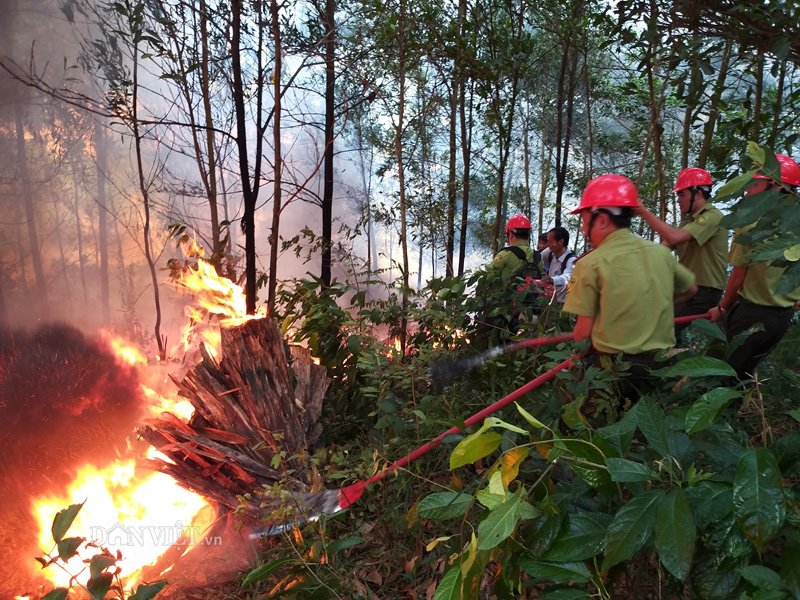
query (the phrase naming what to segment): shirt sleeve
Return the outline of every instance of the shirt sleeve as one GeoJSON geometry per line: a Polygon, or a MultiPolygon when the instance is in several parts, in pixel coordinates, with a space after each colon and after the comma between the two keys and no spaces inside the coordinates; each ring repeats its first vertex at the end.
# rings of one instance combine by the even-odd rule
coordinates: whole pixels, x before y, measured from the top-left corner
{"type": "Polygon", "coordinates": [[[572,275],[577,260],[577,256],[572,255],[568,258],[562,274],[551,277],[555,286],[563,286],[568,284],[572,275]]]}
{"type": "Polygon", "coordinates": [[[674,295],[677,296],[689,290],[695,280],[695,276],[694,273],[679,263],[676,263],[676,268],[674,278],[674,295]]]}
{"type": "Polygon", "coordinates": [[[719,211],[708,211],[700,215],[697,219],[686,223],[680,228],[690,234],[701,247],[712,238],[716,232],[723,216],[719,211]]]}
{"type": "Polygon", "coordinates": [[[599,284],[595,271],[583,261],[576,265],[569,285],[563,310],[580,316],[595,317],[599,310],[599,299],[600,295],[599,284]]]}
{"type": "Polygon", "coordinates": [[[735,267],[748,267],[751,261],[745,256],[753,247],[749,245],[741,245],[736,242],[737,235],[744,230],[736,230],[729,250],[728,263],[735,267]]]}

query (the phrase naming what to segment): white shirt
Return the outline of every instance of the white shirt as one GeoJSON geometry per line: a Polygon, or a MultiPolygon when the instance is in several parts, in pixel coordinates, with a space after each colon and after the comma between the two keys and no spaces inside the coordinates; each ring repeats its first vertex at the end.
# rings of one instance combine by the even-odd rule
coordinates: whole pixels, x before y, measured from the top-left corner
{"type": "Polygon", "coordinates": [[[566,262],[562,271],[563,259],[567,256],[569,249],[565,248],[560,257],[553,253],[550,262],[549,273],[556,291],[556,298],[558,302],[563,303],[565,302],[568,285],[572,274],[577,257],[574,252],[566,262]]]}

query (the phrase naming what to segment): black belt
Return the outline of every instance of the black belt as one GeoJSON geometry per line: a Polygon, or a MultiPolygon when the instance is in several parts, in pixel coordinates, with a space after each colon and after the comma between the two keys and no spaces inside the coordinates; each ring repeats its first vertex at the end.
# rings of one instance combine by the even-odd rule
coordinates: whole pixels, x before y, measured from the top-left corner
{"type": "Polygon", "coordinates": [[[712,292],[717,292],[721,293],[723,291],[722,289],[706,286],[698,286],[698,290],[702,290],[712,292]]]}
{"type": "Polygon", "coordinates": [[[741,298],[738,300],[744,304],[757,308],[777,312],[787,312],[793,310],[793,306],[784,307],[763,305],[752,302],[743,298],[741,298]]]}

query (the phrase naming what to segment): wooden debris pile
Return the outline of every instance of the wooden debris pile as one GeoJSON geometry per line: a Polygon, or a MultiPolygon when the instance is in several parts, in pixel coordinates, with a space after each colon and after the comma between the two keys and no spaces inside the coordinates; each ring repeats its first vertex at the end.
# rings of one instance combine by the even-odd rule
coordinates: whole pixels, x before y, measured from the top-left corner
{"type": "Polygon", "coordinates": [[[184,486],[229,509],[235,509],[240,503],[237,497],[281,481],[283,486],[300,491],[307,490],[312,476],[304,457],[323,431],[319,421],[324,396],[329,384],[325,368],[314,364],[307,349],[297,347],[287,348],[277,324],[271,319],[257,319],[221,331],[221,358],[218,363],[202,348],[202,361],[177,383],[181,394],[189,399],[195,408],[195,414],[188,424],[168,412],[147,421],[139,434],[170,460],[152,460],[152,467],[171,476],[184,486]]]}

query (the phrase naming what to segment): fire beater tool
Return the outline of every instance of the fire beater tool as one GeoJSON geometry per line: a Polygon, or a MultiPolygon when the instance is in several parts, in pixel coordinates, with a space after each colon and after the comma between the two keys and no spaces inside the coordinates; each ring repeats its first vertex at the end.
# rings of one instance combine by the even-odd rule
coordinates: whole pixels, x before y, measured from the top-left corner
{"type": "MultiPolygon", "coordinates": [[[[414,461],[439,445],[446,435],[462,433],[464,429],[476,424],[555,377],[558,372],[573,367],[578,356],[574,356],[565,360],[509,394],[466,419],[463,430],[460,426],[454,426],[383,469],[368,479],[362,480],[341,489],[327,489],[294,495],[292,500],[297,512],[295,520],[268,526],[260,530],[253,530],[251,537],[268,537],[280,534],[297,526],[301,526],[318,520],[322,515],[332,515],[347,509],[361,497],[367,485],[377,482],[414,461]]],[[[558,336],[528,340],[505,346],[495,356],[522,348],[560,341],[565,341],[572,338],[572,333],[558,336]],[[531,344],[524,345],[525,341],[531,344]]],[[[710,317],[709,313],[675,318],[675,324],[683,324],[697,319],[710,317]]]]}

